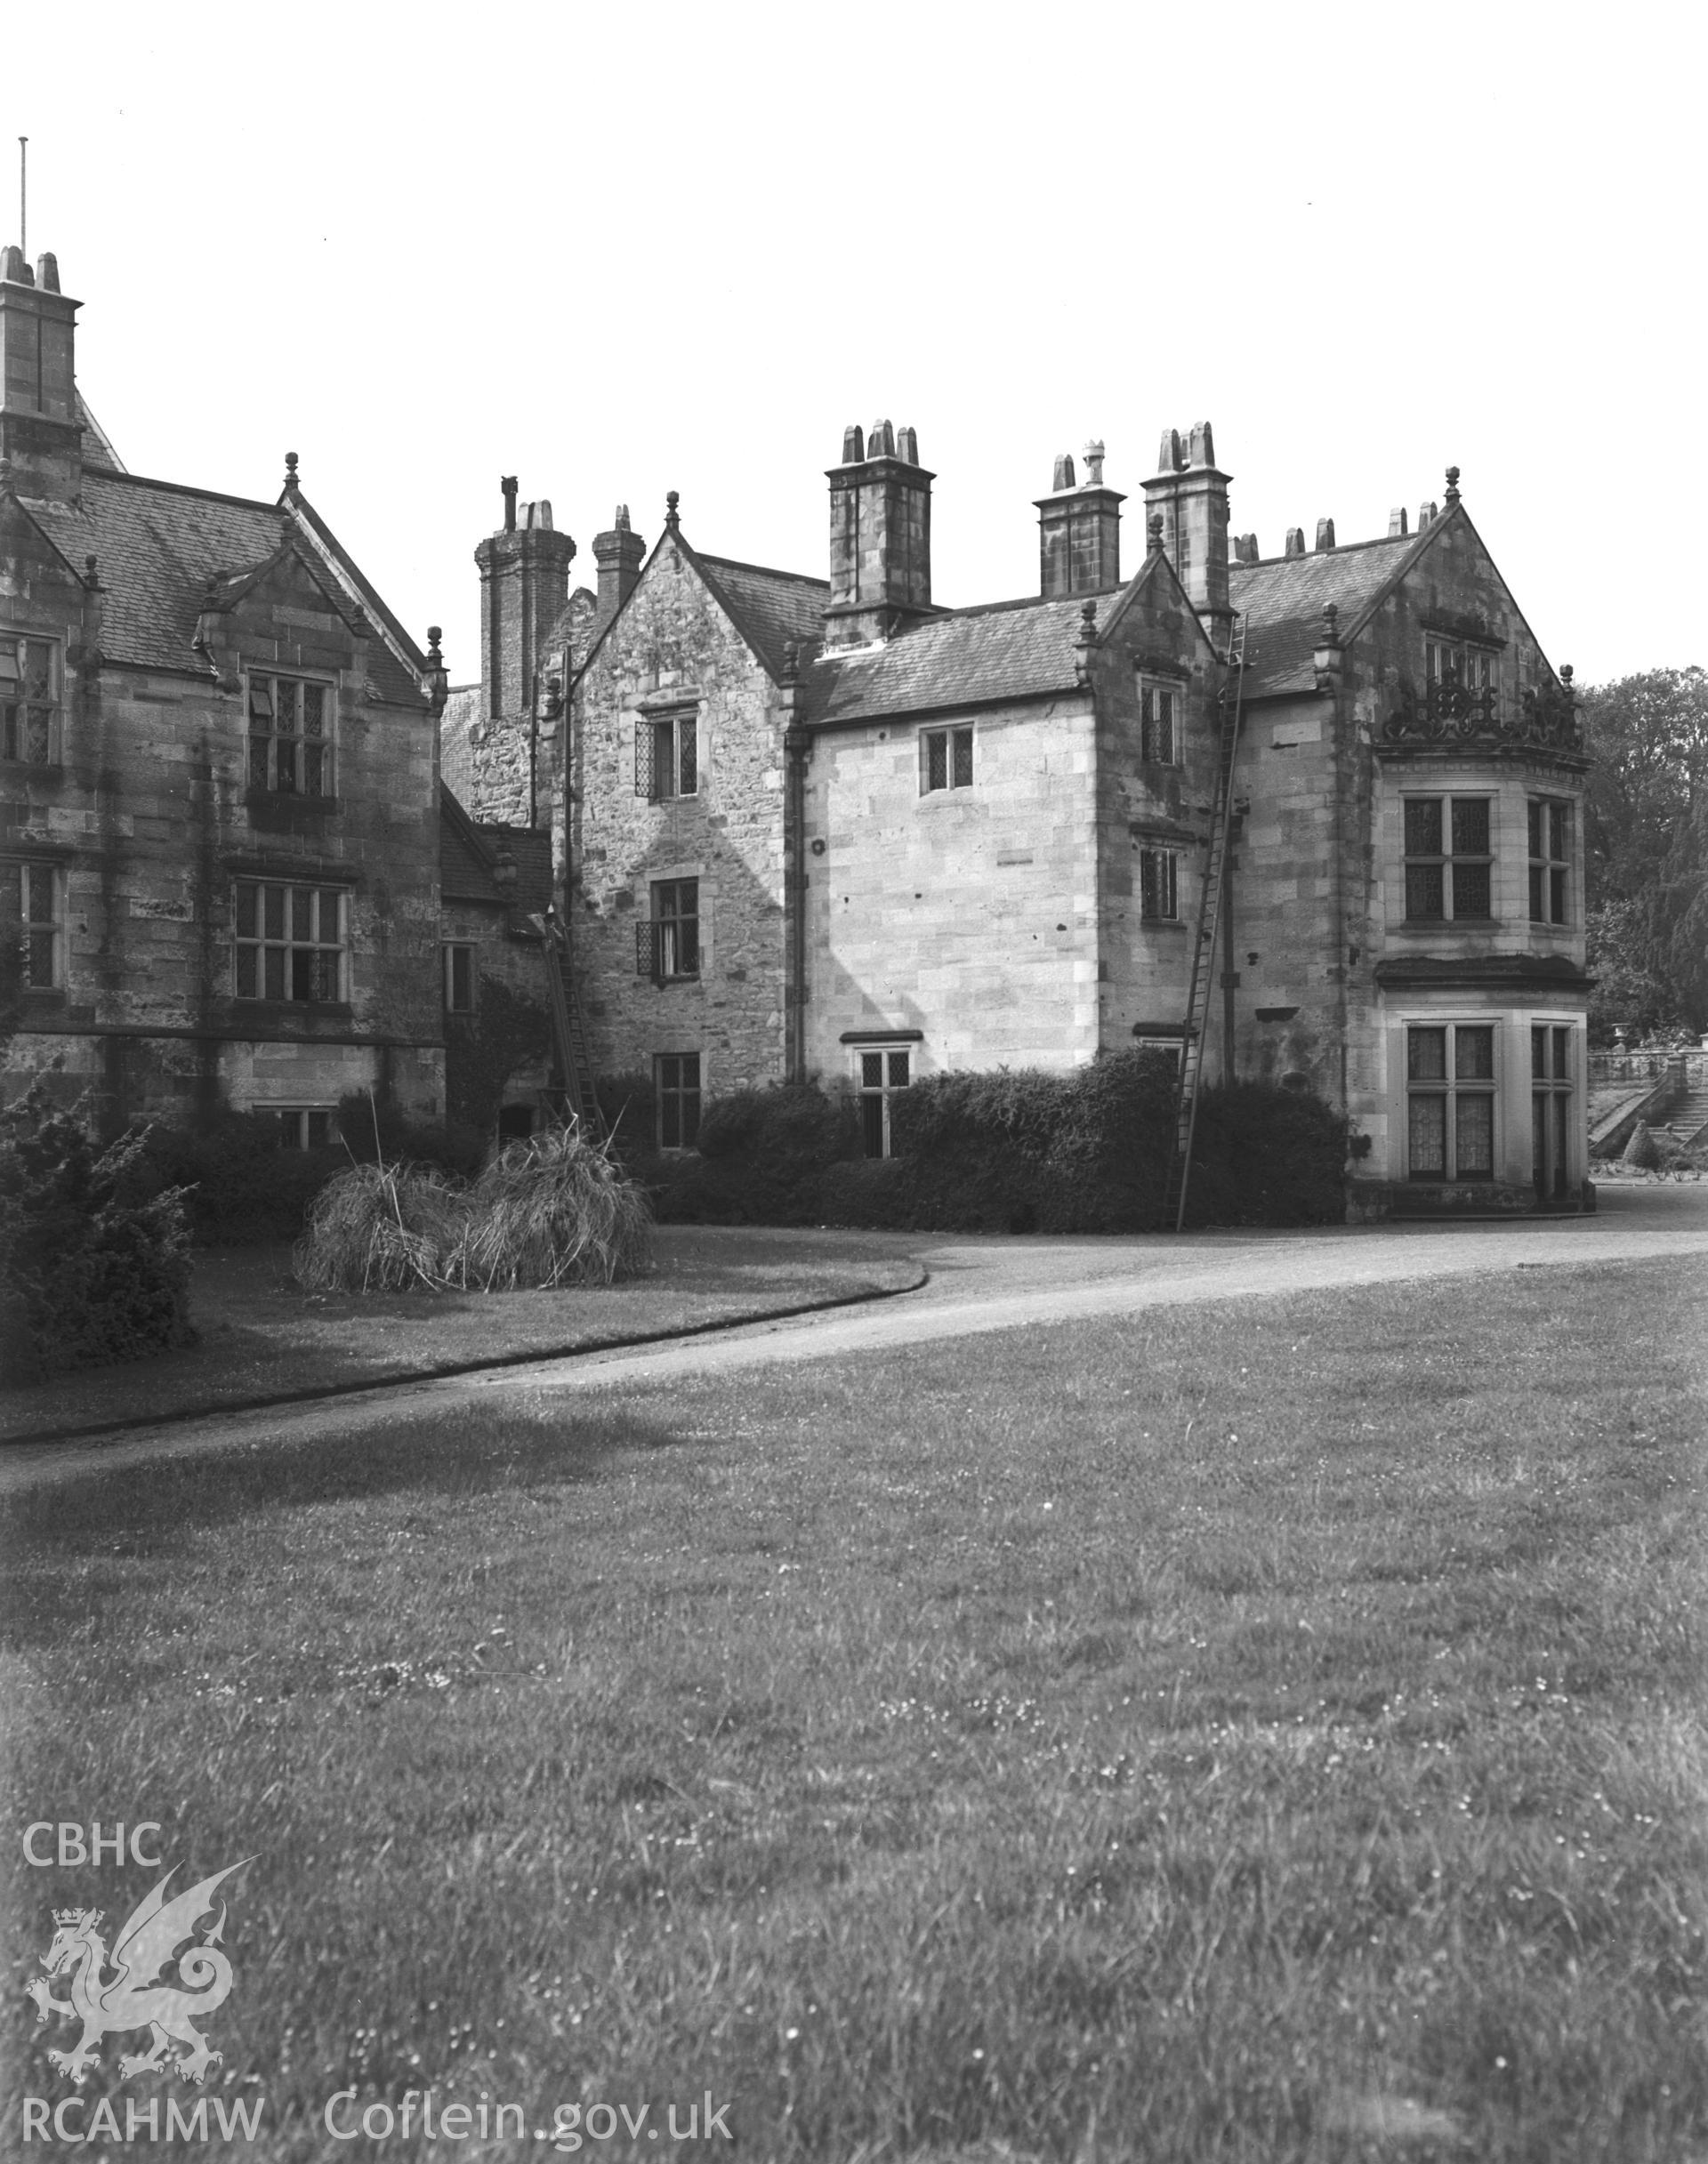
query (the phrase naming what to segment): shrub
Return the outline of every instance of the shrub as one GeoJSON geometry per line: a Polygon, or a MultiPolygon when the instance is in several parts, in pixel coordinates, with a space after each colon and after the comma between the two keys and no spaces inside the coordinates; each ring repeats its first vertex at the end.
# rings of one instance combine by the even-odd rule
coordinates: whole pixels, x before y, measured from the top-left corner
{"type": "Polygon", "coordinates": [[[54,1111],[40,1085],[0,1116],[0,1380],[19,1385],[68,1371],[138,1358],[194,1341],[188,1309],[189,1267],[182,1193],[166,1188],[139,1203],[126,1198],[142,1154],[146,1130],[137,1122],[105,1149],[97,1145],[77,1112],[54,1111]]]}
{"type": "Polygon", "coordinates": [[[608,1149],[587,1143],[573,1127],[551,1130],[507,1146],[471,1186],[435,1167],[411,1163],[353,1165],[326,1183],[293,1258],[298,1280],[307,1290],[553,1289],[573,1283],[607,1283],[649,1267],[649,1214],[645,1192],[627,1179],[608,1149]]]}
{"type": "Polygon", "coordinates": [[[695,1152],[636,1156],[632,1162],[652,1193],[656,1214],[663,1221],[734,1224],[817,1225],[824,1220],[820,1187],[826,1167],[858,1156],[859,1133],[852,1103],[847,1097],[831,1097],[815,1086],[781,1086],[736,1092],[705,1107],[695,1152]]]}
{"type": "Polygon", "coordinates": [[[280,1148],[277,1123],[254,1114],[225,1113],[197,1135],[159,1123],[149,1128],[140,1157],[126,1174],[130,1199],[140,1199],[173,1188],[184,1188],[190,1235],[200,1244],[239,1244],[297,1238],[312,1200],[332,1175],[350,1162],[349,1154],[342,1146],[304,1152],[280,1148]]]}

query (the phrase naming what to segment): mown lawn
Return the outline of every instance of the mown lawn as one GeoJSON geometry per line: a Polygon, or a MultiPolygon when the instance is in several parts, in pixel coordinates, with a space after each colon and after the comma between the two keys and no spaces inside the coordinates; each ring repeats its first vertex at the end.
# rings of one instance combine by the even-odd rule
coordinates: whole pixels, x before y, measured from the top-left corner
{"type": "MultiPolygon", "coordinates": [[[[401,1436],[163,1465],[44,1489],[14,1506],[9,1585],[12,1822],[157,1818],[181,1884],[251,1853],[224,1928],[238,1988],[209,2022],[223,2095],[264,2099],[269,2158],[553,2155],[550,2141],[335,2141],[320,2118],[327,2096],[522,2104],[528,2135],[577,2105],[586,2155],[673,2154],[656,2129],[709,2092],[737,2138],[698,2149],[762,2159],[1561,2160],[1700,2159],[1708,2145],[1708,1749],[1704,1745],[1703,1464],[1708,1350],[1701,1267],[1656,1262],[1202,1307],[834,1363],[446,1419],[401,1436]]],[[[68,1899],[124,1913],[154,1873],[29,1870],[6,1842],[14,2057],[28,2092],[58,2097],[22,1987],[68,1899]]],[[[118,2094],[116,2038],[86,2094],[118,2094]]]]}

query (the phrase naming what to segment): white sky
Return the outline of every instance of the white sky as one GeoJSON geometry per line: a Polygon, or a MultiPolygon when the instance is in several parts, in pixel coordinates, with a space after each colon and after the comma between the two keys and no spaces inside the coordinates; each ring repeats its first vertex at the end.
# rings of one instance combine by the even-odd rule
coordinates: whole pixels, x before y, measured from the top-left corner
{"type": "Polygon", "coordinates": [[[623,499],[649,545],[674,486],[689,539],[707,551],[824,575],[826,468],[850,421],[912,422],[934,471],[934,596],[957,605],[1036,591],[1036,513],[1056,454],[1103,436],[1133,568],[1160,430],[1209,417],[1233,486],[1234,527],[1278,554],[1285,527],[1333,515],[1341,543],[1385,533],[1390,507],[1438,496],[1454,462],[1470,510],[1549,654],[1586,681],[1704,659],[1696,503],[1708,424],[1701,386],[1704,10],[1686,5],[1261,4],[992,6],[699,4],[236,6],[93,4],[11,12],[4,35],[0,237],[17,238],[14,141],[29,135],[28,252],[56,251],[65,290],[81,299],[79,381],[131,471],[270,498],[295,448],[306,491],[416,636],[440,622],[454,681],[479,674],[476,542],[501,520],[500,473],[552,502],[592,583],[592,538],[623,499]]]}

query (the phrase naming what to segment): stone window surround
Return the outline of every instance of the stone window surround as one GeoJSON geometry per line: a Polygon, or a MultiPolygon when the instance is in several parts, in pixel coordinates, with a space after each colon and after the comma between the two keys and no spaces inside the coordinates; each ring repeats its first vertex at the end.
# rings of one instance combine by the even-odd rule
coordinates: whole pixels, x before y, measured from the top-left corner
{"type": "MultiPolygon", "coordinates": [[[[1425,789],[1403,789],[1398,796],[1403,913],[1399,927],[1437,933],[1445,925],[1463,924],[1486,929],[1500,921],[1494,907],[1494,882],[1498,862],[1500,791],[1486,782],[1467,787],[1433,785],[1425,789]],[[1455,849],[1454,813],[1460,804],[1481,804],[1486,833],[1486,850],[1455,849]],[[1413,806],[1437,806],[1441,849],[1435,851],[1414,850],[1410,812],[1413,806]],[[1413,910],[1414,866],[1421,872],[1438,867],[1442,880],[1439,910],[1413,910]],[[1480,871],[1485,908],[1464,910],[1458,906],[1457,868],[1462,863],[1472,875],[1480,871]]],[[[1474,902],[1476,886],[1467,881],[1474,902]]]]}
{"type": "Polygon", "coordinates": [[[0,734],[0,763],[29,767],[39,772],[58,766],[62,759],[65,641],[59,634],[21,624],[0,625],[0,712],[4,720],[0,734]],[[30,644],[47,648],[50,680],[48,690],[44,757],[32,760],[28,753],[29,701],[26,698],[28,659],[24,650],[30,644]]]}
{"type": "Polygon", "coordinates": [[[918,730],[919,794],[922,802],[953,796],[975,787],[976,732],[972,722],[923,726],[918,730]],[[943,779],[932,780],[940,765],[943,779]]]}
{"type": "Polygon", "coordinates": [[[1145,841],[1140,848],[1140,921],[1147,925],[1172,926],[1183,923],[1179,905],[1179,876],[1181,850],[1156,841],[1145,841]]]}
{"type": "Polygon", "coordinates": [[[705,701],[696,693],[657,694],[642,700],[631,709],[635,723],[635,795],[645,802],[660,805],[698,796],[702,792],[706,760],[705,701]],[[669,788],[658,787],[657,747],[659,736],[666,726],[671,731],[669,788]],[[690,784],[683,786],[685,750],[691,776],[690,784]],[[693,723],[688,740],[683,737],[682,723],[693,723]]]}
{"type": "Polygon", "coordinates": [[[347,1004],[350,945],[350,893],[348,886],[318,881],[238,878],[233,888],[234,992],[239,1002],[294,1007],[338,1008],[347,1004]],[[334,989],[325,996],[295,993],[298,952],[307,957],[334,956],[334,989]],[[280,933],[268,931],[266,889],[280,888],[286,897],[280,907],[280,933]],[[267,988],[269,952],[280,950],[285,957],[278,969],[284,990],[273,993],[267,988]],[[311,897],[309,913],[312,929],[307,935],[298,932],[296,897],[299,893],[311,897]],[[336,896],[335,938],[324,937],[325,895],[336,896]],[[254,889],[253,932],[244,933],[244,889],[254,889]],[[245,953],[253,955],[254,990],[242,990],[245,953]]]}
{"type": "Polygon", "coordinates": [[[301,672],[254,664],[243,671],[246,757],[245,784],[248,795],[287,801],[329,811],[338,810],[338,688],[335,678],[325,673],[301,672]],[[275,729],[274,687],[281,683],[322,693],[323,735],[317,740],[323,749],[319,787],[310,792],[301,784],[306,779],[310,740],[307,733],[306,701],[299,689],[294,696],[300,726],[281,735],[275,729]],[[281,744],[294,744],[300,755],[297,786],[280,789],[278,779],[277,752],[281,744]],[[257,782],[254,776],[256,744],[265,744],[266,781],[257,782]]]}
{"type": "Polygon", "coordinates": [[[339,1139],[335,1105],[278,1102],[254,1100],[246,1109],[253,1116],[276,1117],[280,1123],[280,1149],[301,1151],[335,1145],[339,1139]],[[291,1119],[296,1122],[294,1133],[285,1123],[291,1119]]]}
{"type": "Polygon", "coordinates": [[[62,996],[65,991],[68,936],[68,883],[65,864],[58,856],[27,854],[0,859],[0,873],[11,889],[6,912],[18,911],[18,937],[23,955],[24,983],[20,986],[26,999],[62,996]],[[41,976],[37,974],[37,954],[44,949],[46,957],[41,976]]]}
{"type": "Polygon", "coordinates": [[[879,1040],[865,1036],[849,1045],[852,1086],[860,1114],[865,1156],[871,1158],[889,1158],[892,1154],[890,1115],[891,1098],[898,1090],[911,1086],[914,1079],[914,1057],[921,1047],[921,1033],[916,1031],[879,1040]]]}
{"type": "MultiPolygon", "coordinates": [[[[1444,1013],[1406,1018],[1399,1026],[1405,1112],[1405,1178],[1413,1182],[1451,1184],[1493,1182],[1503,1162],[1502,1106],[1502,1060],[1503,1018],[1496,1013],[1444,1013]],[[1413,1106],[1425,1099],[1441,1104],[1441,1167],[1419,1169],[1412,1162],[1417,1130],[1413,1106]],[[1472,1100],[1486,1107],[1488,1165],[1461,1168],[1461,1106],[1472,1100]],[[1461,1072],[1461,1032],[1487,1034],[1489,1055],[1486,1072],[1461,1072]],[[1414,1042],[1424,1034],[1438,1034],[1441,1039],[1441,1074],[1413,1073],[1424,1048],[1414,1042]]],[[[1465,1048],[1474,1058],[1476,1047],[1465,1048]]]]}

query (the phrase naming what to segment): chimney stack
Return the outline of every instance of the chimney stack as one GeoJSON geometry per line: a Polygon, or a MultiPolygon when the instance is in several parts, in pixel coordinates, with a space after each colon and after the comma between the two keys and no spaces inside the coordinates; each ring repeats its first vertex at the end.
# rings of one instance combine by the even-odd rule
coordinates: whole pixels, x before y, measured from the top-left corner
{"type": "Polygon", "coordinates": [[[826,471],[830,486],[830,600],[826,614],[826,645],[843,648],[885,640],[931,612],[931,485],[935,477],[919,464],[916,435],[910,426],[895,430],[888,420],[879,420],[865,436],[856,424],[844,432],[842,463],[826,471]]]}
{"type": "Polygon", "coordinates": [[[1148,511],[1164,518],[1164,546],[1189,599],[1205,618],[1213,640],[1221,647],[1231,623],[1228,577],[1229,476],[1217,467],[1210,422],[1194,426],[1185,437],[1171,428],[1163,434],[1156,476],[1144,483],[1148,511]]]}
{"type": "Polygon", "coordinates": [[[1072,455],[1064,454],[1055,460],[1052,494],[1035,501],[1040,527],[1040,591],[1049,600],[1119,584],[1119,508],[1125,497],[1103,484],[1104,444],[1098,438],[1084,446],[1087,477],[1084,485],[1076,485],[1072,455]]]}
{"type": "Polygon", "coordinates": [[[12,484],[21,497],[73,503],[80,498],[83,432],[78,418],[74,363],[75,318],[80,302],[60,294],[56,259],[45,253],[33,274],[20,246],[0,248],[0,456],[10,461],[12,484]]]}
{"type": "Polygon", "coordinates": [[[485,717],[493,721],[521,722],[532,711],[542,645],[568,599],[568,570],[576,551],[572,538],[553,529],[551,503],[544,500],[522,506],[519,519],[516,478],[505,476],[501,484],[504,504],[504,525],[478,546],[475,554],[482,585],[482,681],[485,717]]]}
{"type": "Polygon", "coordinates": [[[628,505],[620,503],[616,510],[613,528],[596,535],[592,545],[598,570],[598,592],[593,632],[596,637],[618,611],[636,585],[644,557],[644,541],[631,531],[628,505]]]}

